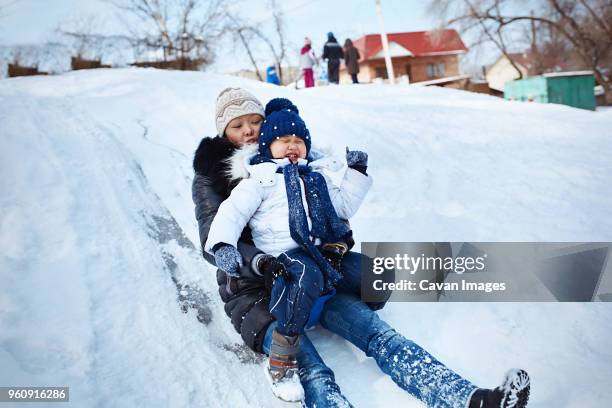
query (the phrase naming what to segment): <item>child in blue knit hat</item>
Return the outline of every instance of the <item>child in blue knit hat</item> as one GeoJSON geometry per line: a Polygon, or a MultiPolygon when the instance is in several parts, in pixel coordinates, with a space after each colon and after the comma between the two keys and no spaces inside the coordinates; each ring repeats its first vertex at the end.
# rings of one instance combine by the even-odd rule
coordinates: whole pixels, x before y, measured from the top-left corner
{"type": "Polygon", "coordinates": [[[299,335],[316,317],[311,312],[322,296],[329,296],[336,292],[334,287],[342,277],[340,270],[342,256],[347,250],[353,234],[344,220],[353,216],[361,204],[372,183],[365,170],[350,168],[340,160],[332,157],[320,157],[311,151],[311,139],[310,134],[295,105],[287,99],[279,98],[270,101],[266,107],[266,118],[261,127],[258,146],[246,146],[235,154],[230,164],[232,175],[242,179],[219,209],[211,226],[205,250],[215,255],[216,265],[229,275],[236,276],[243,259],[235,247],[241,232],[248,222],[255,245],[266,254],[255,258],[256,270],[275,270],[274,276],[263,276],[271,290],[270,311],[276,319],[276,327],[272,333],[267,372],[278,397],[287,400],[299,400],[303,391],[299,382],[296,355],[299,349],[299,335]],[[274,263],[276,268],[264,268],[264,263],[274,263]]]}

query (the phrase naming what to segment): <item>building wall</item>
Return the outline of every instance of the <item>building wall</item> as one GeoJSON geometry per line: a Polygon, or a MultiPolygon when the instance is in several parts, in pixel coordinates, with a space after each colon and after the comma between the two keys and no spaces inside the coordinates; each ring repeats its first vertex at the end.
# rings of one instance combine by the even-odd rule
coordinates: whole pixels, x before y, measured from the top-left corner
{"type": "MultiPolygon", "coordinates": [[[[418,57],[397,57],[392,59],[395,77],[400,78],[405,75],[408,75],[407,68],[408,64],[410,67],[409,79],[411,83],[425,81],[438,78],[454,76],[459,75],[459,60],[458,55],[445,55],[418,57]],[[444,64],[444,71],[432,77],[428,77],[427,66],[430,64],[444,64]]],[[[370,82],[377,78],[387,78],[386,68],[384,59],[376,59],[360,63],[360,71],[358,76],[359,82],[370,82]]],[[[351,82],[350,76],[343,65],[340,74],[340,83],[347,83],[351,82]]]]}
{"type": "MultiPolygon", "coordinates": [[[[515,69],[504,55],[487,71],[486,78],[489,83],[490,88],[500,91],[504,91],[504,84],[507,82],[518,78],[519,76],[515,69]]],[[[520,64],[519,67],[525,78],[527,75],[527,69],[520,64]]]]}
{"type": "Polygon", "coordinates": [[[549,100],[550,103],[557,103],[584,109],[596,110],[596,99],[593,91],[596,84],[594,76],[591,74],[589,75],[570,75],[565,77],[561,76],[551,77],[546,78],[549,100]]]}
{"type": "Polygon", "coordinates": [[[508,100],[514,100],[545,103],[549,103],[546,79],[542,76],[536,76],[517,81],[512,81],[505,86],[504,93],[504,98],[508,100]]]}
{"type": "Polygon", "coordinates": [[[537,76],[507,83],[505,87],[504,98],[509,100],[530,101],[545,103],[557,103],[584,109],[595,110],[596,106],[595,96],[593,91],[595,84],[595,80],[593,75],[570,75],[568,76],[557,76],[553,77],[537,76]]]}

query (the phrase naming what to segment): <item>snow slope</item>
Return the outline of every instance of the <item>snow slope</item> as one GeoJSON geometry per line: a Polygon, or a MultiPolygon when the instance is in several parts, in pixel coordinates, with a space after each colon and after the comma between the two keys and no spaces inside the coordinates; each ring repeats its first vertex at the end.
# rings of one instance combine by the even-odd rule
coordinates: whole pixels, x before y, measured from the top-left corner
{"type": "MultiPolygon", "coordinates": [[[[191,158],[201,136],[214,134],[213,112],[216,94],[227,86],[244,86],[265,101],[276,96],[288,96],[298,105],[316,143],[342,151],[345,146],[368,151],[375,186],[352,224],[359,241],[612,241],[612,141],[610,134],[612,111],[590,112],[560,106],[513,103],[487,96],[436,88],[372,85],[331,87],[297,91],[215,74],[126,69],[75,72],[59,76],[0,80],[0,169],[0,385],[70,386],[72,406],[273,407],[291,406],[275,400],[263,379],[261,358],[245,349],[226,316],[216,291],[214,272],[198,255],[199,242],[191,197],[191,158]],[[172,277],[201,290],[202,309],[182,314],[172,277]]],[[[380,312],[381,317],[477,385],[495,387],[508,367],[525,367],[533,377],[532,407],[602,407],[611,397],[608,384],[612,378],[612,307],[606,303],[578,304],[466,304],[394,303],[380,312]]],[[[345,394],[356,407],[423,406],[382,375],[373,362],[340,338],[318,328],[311,334],[345,394]]]]}

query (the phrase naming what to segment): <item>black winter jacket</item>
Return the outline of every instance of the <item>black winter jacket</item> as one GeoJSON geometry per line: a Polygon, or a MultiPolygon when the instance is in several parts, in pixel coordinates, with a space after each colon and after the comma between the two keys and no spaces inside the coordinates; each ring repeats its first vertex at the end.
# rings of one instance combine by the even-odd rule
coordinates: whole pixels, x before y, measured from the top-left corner
{"type": "MultiPolygon", "coordinates": [[[[222,270],[217,270],[217,280],[220,295],[225,305],[225,312],[230,318],[235,328],[241,335],[246,344],[255,351],[262,352],[263,339],[268,326],[275,318],[269,313],[270,292],[266,290],[262,277],[255,277],[250,269],[251,261],[256,254],[261,253],[253,243],[248,225],[243,231],[241,238],[238,244],[238,249],[243,258],[243,265],[240,278],[228,278],[222,270]]],[[[198,223],[201,245],[202,249],[208,237],[211,224],[221,203],[227,198],[237,183],[231,183],[227,174],[228,164],[225,160],[237,149],[225,138],[218,136],[214,138],[203,138],[196,151],[193,163],[195,174],[192,187],[192,196],[195,206],[195,212],[198,223]]],[[[204,258],[210,263],[215,265],[214,256],[202,251],[204,258]]]]}
{"type": "Polygon", "coordinates": [[[338,44],[336,39],[334,38],[327,41],[324,45],[323,53],[322,55],[322,59],[335,60],[343,59],[344,55],[342,47],[338,44]]]}

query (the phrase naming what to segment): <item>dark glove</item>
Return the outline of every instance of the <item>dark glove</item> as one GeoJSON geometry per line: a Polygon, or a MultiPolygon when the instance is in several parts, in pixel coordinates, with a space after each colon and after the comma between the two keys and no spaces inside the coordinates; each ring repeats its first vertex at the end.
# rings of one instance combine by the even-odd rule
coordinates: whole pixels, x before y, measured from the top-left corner
{"type": "Polygon", "coordinates": [[[222,270],[226,275],[233,277],[240,277],[240,268],[242,265],[242,257],[238,250],[234,246],[227,244],[218,245],[217,249],[214,252],[215,262],[218,268],[222,270]]]}
{"type": "Polygon", "coordinates": [[[346,158],[348,167],[349,167],[365,175],[368,175],[366,174],[368,163],[368,154],[362,151],[351,151],[347,146],[346,151],[346,158]]]}
{"type": "Polygon", "coordinates": [[[339,242],[335,243],[327,243],[322,245],[321,249],[321,253],[325,259],[329,262],[336,271],[341,272],[341,266],[343,257],[348,250],[347,244],[343,242],[339,242]]]}
{"type": "Polygon", "coordinates": [[[266,289],[271,289],[274,283],[275,279],[281,276],[287,281],[290,281],[290,276],[285,267],[277,258],[271,255],[263,255],[257,262],[257,268],[260,273],[264,279],[266,289]]]}

